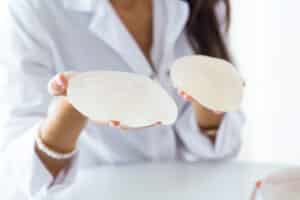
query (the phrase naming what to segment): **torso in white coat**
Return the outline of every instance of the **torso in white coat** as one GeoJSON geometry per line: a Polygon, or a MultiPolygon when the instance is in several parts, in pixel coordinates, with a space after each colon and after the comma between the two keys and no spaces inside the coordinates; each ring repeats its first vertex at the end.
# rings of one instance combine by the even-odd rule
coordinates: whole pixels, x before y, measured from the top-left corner
{"type": "MultiPolygon", "coordinates": [[[[146,161],[156,161],[180,159],[190,161],[198,161],[202,159],[220,159],[233,156],[238,152],[240,144],[240,130],[243,123],[243,117],[240,112],[226,113],[217,135],[216,144],[212,143],[198,127],[191,105],[180,98],[177,94],[176,89],[172,87],[169,75],[169,68],[176,58],[194,53],[186,37],[185,26],[189,16],[189,8],[186,2],[179,0],[153,0],[154,4],[153,10],[154,14],[153,41],[151,52],[151,66],[132,37],[121,22],[111,6],[108,0],[11,0],[9,10],[3,20],[10,26],[5,28],[1,27],[1,47],[5,52],[0,56],[1,74],[9,87],[5,84],[0,84],[1,88],[7,96],[1,97],[0,104],[5,103],[7,110],[4,123],[0,132],[0,149],[12,165],[23,165],[23,168],[10,169],[16,178],[21,181],[21,174],[29,179],[33,191],[37,192],[50,177],[34,152],[34,135],[40,122],[46,116],[50,104],[54,101],[47,92],[47,82],[58,72],[69,71],[110,70],[132,72],[145,75],[158,81],[175,100],[179,108],[179,118],[173,126],[159,126],[145,129],[125,131],[105,126],[100,126],[90,122],[84,130],[79,141],[78,147],[80,152],[72,165],[81,168],[105,164],[113,164],[146,161]],[[27,158],[18,158],[19,153],[25,154],[27,158]]],[[[69,175],[65,172],[63,178],[69,175]]]]}

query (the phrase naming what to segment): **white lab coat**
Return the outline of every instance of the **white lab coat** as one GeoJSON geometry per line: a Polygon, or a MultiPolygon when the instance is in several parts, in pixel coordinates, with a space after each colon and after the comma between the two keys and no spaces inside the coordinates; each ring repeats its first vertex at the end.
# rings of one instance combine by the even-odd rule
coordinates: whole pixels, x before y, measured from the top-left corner
{"type": "MultiPolygon", "coordinates": [[[[212,144],[198,127],[191,105],[180,98],[171,84],[169,76],[169,68],[174,60],[182,56],[194,54],[188,41],[184,30],[189,14],[189,8],[186,2],[178,0],[154,0],[154,41],[151,54],[153,66],[149,64],[126,29],[122,24],[112,8],[108,0],[10,0],[8,10],[4,9],[0,21],[6,24],[5,30],[1,24],[0,87],[1,94],[0,105],[6,105],[2,113],[2,118],[0,134],[0,144],[1,160],[0,175],[6,174],[8,179],[23,198],[40,197],[55,191],[63,192],[65,187],[72,183],[78,170],[93,166],[148,161],[182,160],[187,161],[216,160],[231,157],[238,153],[240,146],[240,131],[244,120],[241,112],[234,112],[226,114],[218,131],[216,143],[212,144]],[[84,130],[79,141],[78,147],[80,152],[73,160],[70,166],[63,170],[58,177],[54,180],[39,159],[34,150],[34,136],[41,120],[46,117],[49,106],[54,99],[47,93],[47,81],[57,73],[70,70],[82,71],[95,70],[113,70],[133,72],[147,76],[157,80],[175,100],[179,108],[179,118],[173,126],[161,126],[138,130],[131,130],[124,134],[122,130],[104,126],[99,126],[90,122],[84,130]]],[[[63,134],[69,134],[66,129],[63,134]]]]}

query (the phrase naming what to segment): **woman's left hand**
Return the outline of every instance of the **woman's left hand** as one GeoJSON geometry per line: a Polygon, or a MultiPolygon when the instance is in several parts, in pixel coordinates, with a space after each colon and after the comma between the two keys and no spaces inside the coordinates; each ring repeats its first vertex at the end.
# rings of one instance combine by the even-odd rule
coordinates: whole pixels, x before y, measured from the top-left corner
{"type": "Polygon", "coordinates": [[[198,124],[203,133],[208,136],[210,140],[214,143],[216,138],[217,132],[218,129],[222,121],[223,117],[225,113],[223,112],[209,109],[202,105],[191,96],[189,95],[185,92],[181,90],[178,90],[178,94],[186,101],[187,101],[191,102],[194,108],[196,119],[197,117],[198,124]]]}
{"type": "MultiPolygon", "coordinates": [[[[203,108],[204,106],[202,105],[191,96],[185,92],[179,89],[178,90],[178,95],[182,97],[185,101],[192,102],[196,102],[202,106],[203,108]]],[[[207,109],[213,113],[217,115],[224,115],[224,112],[220,111],[213,110],[206,108],[207,109]]]]}
{"type": "Polygon", "coordinates": [[[123,130],[137,130],[141,129],[154,127],[157,126],[162,125],[162,122],[159,121],[153,124],[148,126],[140,127],[136,128],[127,126],[126,125],[122,125],[120,121],[115,120],[111,120],[109,123],[110,126],[112,127],[119,128],[123,130]]]}

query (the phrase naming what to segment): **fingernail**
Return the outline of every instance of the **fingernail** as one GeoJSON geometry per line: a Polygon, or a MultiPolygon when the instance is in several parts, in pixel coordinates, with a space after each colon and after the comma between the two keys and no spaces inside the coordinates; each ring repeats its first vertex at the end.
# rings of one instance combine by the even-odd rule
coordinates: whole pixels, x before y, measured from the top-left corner
{"type": "Polygon", "coordinates": [[[110,123],[111,126],[115,127],[119,127],[120,126],[120,122],[119,121],[111,120],[110,123]]]}
{"type": "Polygon", "coordinates": [[[189,101],[189,97],[185,94],[184,93],[183,97],[185,101],[189,101]]]}
{"type": "Polygon", "coordinates": [[[63,80],[59,77],[57,77],[56,82],[58,86],[63,87],[64,87],[65,84],[64,84],[63,80]]]}
{"type": "Polygon", "coordinates": [[[257,181],[256,184],[256,188],[261,188],[262,184],[262,182],[261,181],[257,181]]]}
{"type": "Polygon", "coordinates": [[[187,100],[190,101],[193,99],[191,96],[187,96],[187,100]]]}

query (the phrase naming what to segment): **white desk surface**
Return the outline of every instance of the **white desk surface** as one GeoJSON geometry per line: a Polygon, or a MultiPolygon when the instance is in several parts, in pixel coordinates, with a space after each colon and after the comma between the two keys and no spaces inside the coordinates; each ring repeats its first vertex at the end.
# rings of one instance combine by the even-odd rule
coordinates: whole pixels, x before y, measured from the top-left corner
{"type": "Polygon", "coordinates": [[[55,199],[77,200],[82,199],[84,193],[85,199],[102,200],[169,200],[199,200],[203,199],[208,200],[248,200],[253,189],[255,182],[259,179],[273,172],[284,168],[285,167],[263,164],[255,164],[231,162],[223,163],[200,163],[194,164],[174,163],[160,164],[156,163],[150,164],[140,164],[127,166],[109,167],[100,167],[96,169],[89,169],[80,173],[76,182],[63,196],[57,196],[55,199]]]}

